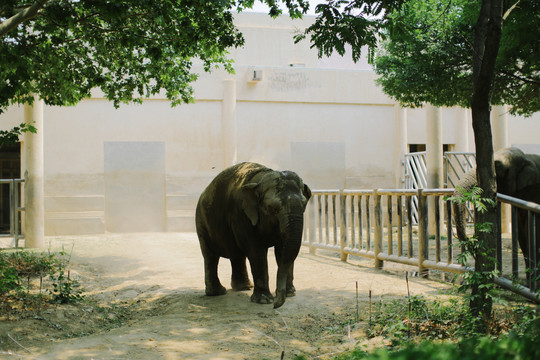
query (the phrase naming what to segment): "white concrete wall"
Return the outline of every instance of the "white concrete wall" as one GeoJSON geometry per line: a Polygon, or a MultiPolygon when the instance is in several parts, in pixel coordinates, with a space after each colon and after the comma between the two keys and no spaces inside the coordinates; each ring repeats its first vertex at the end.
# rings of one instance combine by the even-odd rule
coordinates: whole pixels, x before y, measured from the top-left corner
{"type": "MultiPolygon", "coordinates": [[[[234,80],[236,84],[236,105],[233,122],[236,126],[236,157],[238,161],[257,161],[274,168],[295,170],[313,188],[398,188],[401,168],[397,166],[401,135],[396,125],[394,103],[374,83],[375,76],[365,61],[355,64],[347,58],[319,58],[306,41],[295,45],[292,38],[295,29],[304,27],[314,19],[292,21],[287,18],[273,20],[265,14],[245,14],[237,16],[237,24],[247,40],[244,48],[232,50],[236,73],[231,75],[219,70],[209,74],[203,73],[195,86],[195,103],[172,108],[163,97],[157,96],[139,105],[123,105],[117,110],[98,93],[73,107],[46,107],[44,136],[46,235],[101,233],[107,231],[194,231],[194,210],[200,192],[223,167],[224,152],[230,144],[223,137],[222,100],[224,96],[224,80],[234,80]],[[248,78],[254,69],[262,73],[262,80],[253,82],[248,78]]],[[[463,117],[463,109],[446,109],[442,110],[443,144],[458,144],[461,151],[474,151],[470,118],[464,131],[457,120],[463,117]],[[468,142],[463,140],[465,130],[468,142]]],[[[509,144],[540,144],[540,118],[538,114],[530,119],[509,117],[509,144]]],[[[425,109],[408,109],[407,114],[407,143],[426,144],[425,109]]],[[[2,128],[8,128],[23,121],[22,108],[14,107],[0,117],[2,128]]]]}

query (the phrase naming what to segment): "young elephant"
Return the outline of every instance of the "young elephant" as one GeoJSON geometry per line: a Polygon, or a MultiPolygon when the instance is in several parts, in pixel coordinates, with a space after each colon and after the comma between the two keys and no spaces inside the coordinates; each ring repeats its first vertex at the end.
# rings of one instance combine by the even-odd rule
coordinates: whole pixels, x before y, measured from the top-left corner
{"type": "Polygon", "coordinates": [[[295,296],[295,289],[293,283],[293,266],[301,245],[303,226],[303,214],[311,193],[309,188],[296,173],[288,171],[279,172],[255,163],[242,163],[226,169],[215,177],[201,195],[196,210],[196,227],[202,253],[204,258],[206,295],[222,295],[227,292],[218,279],[217,269],[220,256],[231,260],[232,272],[231,283],[233,290],[249,290],[252,286],[246,270],[246,256],[250,263],[254,284],[254,288],[251,301],[259,303],[274,303],[274,308],[280,307],[285,301],[286,296],[295,296]],[[278,267],[276,297],[275,301],[269,289],[267,254],[269,247],[274,247],[278,267]]]}

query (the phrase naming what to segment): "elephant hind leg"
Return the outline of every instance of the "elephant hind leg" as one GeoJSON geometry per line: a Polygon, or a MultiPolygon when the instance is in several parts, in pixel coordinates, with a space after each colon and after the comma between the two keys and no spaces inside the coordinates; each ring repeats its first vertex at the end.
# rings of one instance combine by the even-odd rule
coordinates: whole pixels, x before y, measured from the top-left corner
{"type": "Polygon", "coordinates": [[[246,257],[235,258],[230,260],[232,269],[231,286],[234,291],[241,291],[248,290],[252,289],[253,285],[250,280],[248,274],[246,264],[246,257]]]}
{"type": "Polygon", "coordinates": [[[226,288],[222,286],[219,280],[217,273],[218,269],[219,258],[221,257],[207,254],[204,256],[205,272],[205,292],[207,296],[217,296],[226,294],[226,288]]]}

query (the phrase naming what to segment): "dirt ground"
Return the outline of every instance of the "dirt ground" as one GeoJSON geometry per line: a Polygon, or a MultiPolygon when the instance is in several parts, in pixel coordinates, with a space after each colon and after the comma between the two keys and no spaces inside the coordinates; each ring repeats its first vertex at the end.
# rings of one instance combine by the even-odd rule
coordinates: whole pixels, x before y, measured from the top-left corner
{"type": "MultiPolygon", "coordinates": [[[[157,234],[109,234],[97,236],[46,238],[52,249],[63,249],[72,253],[70,267],[72,276],[77,278],[85,289],[86,300],[79,304],[50,306],[31,316],[17,316],[0,321],[0,358],[17,359],[269,359],[292,359],[298,354],[310,359],[327,358],[358,345],[367,347],[381,346],[382,338],[367,339],[366,332],[369,315],[369,290],[374,303],[406,296],[407,288],[403,270],[374,270],[370,260],[351,260],[345,264],[334,255],[323,254],[311,255],[304,247],[295,264],[295,283],[297,295],[288,299],[282,307],[276,310],[270,305],[250,303],[251,291],[237,292],[229,291],[225,296],[209,297],[204,295],[203,261],[196,235],[192,233],[161,233],[157,234]],[[359,322],[356,321],[356,282],[358,286],[359,322]]],[[[437,296],[449,285],[432,280],[409,278],[411,295],[437,296]]],[[[220,280],[230,289],[230,263],[224,258],[220,264],[220,280]]],[[[269,254],[271,289],[275,288],[276,268],[272,250],[269,254]]]]}

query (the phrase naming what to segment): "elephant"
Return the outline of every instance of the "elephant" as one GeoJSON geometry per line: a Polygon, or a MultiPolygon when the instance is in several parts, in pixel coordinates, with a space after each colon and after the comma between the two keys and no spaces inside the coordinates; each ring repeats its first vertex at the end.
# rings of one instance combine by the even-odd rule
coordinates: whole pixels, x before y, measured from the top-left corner
{"type": "Polygon", "coordinates": [[[251,297],[252,302],[267,304],[273,303],[274,309],[282,306],[287,296],[294,296],[296,291],[293,282],[294,262],[300,250],[303,230],[303,216],[307,203],[311,196],[311,190],[296,173],[289,171],[276,171],[256,163],[244,162],[225,169],[214,178],[200,196],[195,213],[196,229],[202,254],[204,258],[205,284],[205,292],[209,297],[226,294],[226,289],[220,282],[217,271],[219,261],[221,257],[230,259],[232,269],[231,286],[233,290],[238,291],[253,289],[251,297]],[[278,267],[276,295],[275,300],[269,289],[269,285],[267,252],[273,246],[278,267]],[[250,282],[246,266],[246,258],[249,260],[254,286],[250,282]]]}
{"type": "MultiPolygon", "coordinates": [[[[530,154],[526,154],[521,150],[515,147],[509,147],[497,151],[494,155],[494,161],[496,174],[497,192],[513,197],[517,197],[520,191],[534,184],[540,183],[540,155],[530,154]]],[[[466,209],[464,204],[460,204],[454,203],[453,206],[457,237],[462,241],[467,239],[466,230],[466,209]]],[[[463,189],[468,190],[477,184],[476,169],[472,169],[464,174],[456,185],[456,189],[454,193],[454,197],[461,195],[463,189]]],[[[525,251],[522,246],[522,251],[525,255],[525,251]]]]}
{"type": "MultiPolygon", "coordinates": [[[[534,243],[535,245],[535,262],[534,264],[530,262],[529,231],[528,233],[529,222],[528,211],[517,206],[517,232],[518,242],[524,256],[526,267],[529,268],[537,267],[540,260],[540,214],[536,214],[536,234],[534,243]]],[[[540,182],[526,187],[517,192],[515,197],[523,200],[540,204],[540,182]]],[[[532,242],[530,242],[531,246],[532,242]]],[[[528,278],[529,274],[527,274],[528,278]]]]}

